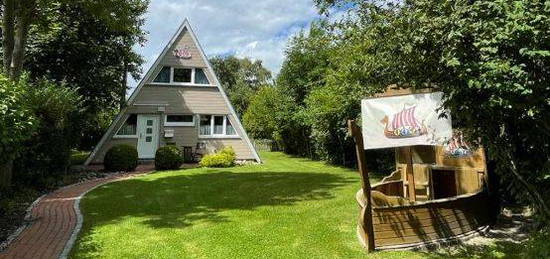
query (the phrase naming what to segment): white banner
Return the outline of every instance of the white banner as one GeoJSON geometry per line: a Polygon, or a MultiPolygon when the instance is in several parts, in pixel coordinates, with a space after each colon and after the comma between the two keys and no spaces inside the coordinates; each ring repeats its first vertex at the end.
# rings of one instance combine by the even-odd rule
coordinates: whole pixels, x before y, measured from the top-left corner
{"type": "Polygon", "coordinates": [[[434,93],[415,94],[366,99],[362,100],[362,131],[365,149],[373,149],[419,145],[440,145],[452,138],[452,127],[450,113],[446,111],[447,117],[438,118],[443,111],[436,111],[441,107],[443,94],[439,91],[434,93]]]}

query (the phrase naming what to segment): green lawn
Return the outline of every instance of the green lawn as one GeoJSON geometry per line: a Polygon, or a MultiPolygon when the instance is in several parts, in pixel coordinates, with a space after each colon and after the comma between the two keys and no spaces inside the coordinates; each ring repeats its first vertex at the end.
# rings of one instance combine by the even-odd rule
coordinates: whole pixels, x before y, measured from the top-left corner
{"type": "MultiPolygon", "coordinates": [[[[360,186],[358,175],[354,171],[304,159],[290,157],[280,153],[262,153],[265,164],[244,166],[227,169],[211,169],[201,168],[185,170],[160,172],[102,186],[86,195],[81,204],[84,215],[84,226],[71,257],[80,258],[256,258],[395,258],[445,257],[445,255],[413,252],[379,252],[367,255],[359,245],[355,232],[358,208],[353,196],[360,186]]],[[[465,257],[473,255],[466,252],[465,257]]]]}

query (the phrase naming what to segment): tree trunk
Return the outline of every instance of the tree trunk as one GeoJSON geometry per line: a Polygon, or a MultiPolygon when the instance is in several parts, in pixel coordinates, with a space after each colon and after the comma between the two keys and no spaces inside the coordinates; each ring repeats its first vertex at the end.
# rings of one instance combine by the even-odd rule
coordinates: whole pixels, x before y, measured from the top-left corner
{"type": "Polygon", "coordinates": [[[14,0],[4,0],[4,7],[2,21],[3,21],[2,26],[2,37],[3,49],[3,68],[5,74],[10,75],[11,73],[11,66],[12,58],[14,43],[14,35],[15,19],[14,15],[15,9],[15,4],[14,0]]]}
{"type": "MultiPolygon", "coordinates": [[[[10,76],[12,80],[18,79],[21,74],[23,67],[24,58],[25,54],[25,48],[27,40],[28,32],[30,27],[31,15],[33,12],[29,10],[22,10],[17,23],[16,26],[14,45],[12,63],[12,70],[10,76]]],[[[20,8],[26,8],[24,5],[20,8]]]]}
{"type": "Polygon", "coordinates": [[[2,164],[0,164],[0,190],[3,190],[10,189],[12,176],[13,160],[11,159],[6,162],[2,164]]]}
{"type": "Polygon", "coordinates": [[[119,105],[120,110],[124,109],[126,106],[126,99],[127,81],[128,67],[127,62],[125,59],[123,62],[122,85],[120,92],[120,101],[119,105]]]}
{"type": "Polygon", "coordinates": [[[506,157],[509,162],[511,166],[511,170],[513,174],[517,179],[525,188],[527,192],[531,197],[534,202],[538,208],[543,214],[546,219],[550,219],[550,210],[547,205],[545,201],[535,187],[526,181],[520,173],[512,156],[509,150],[506,153],[506,157]]]}

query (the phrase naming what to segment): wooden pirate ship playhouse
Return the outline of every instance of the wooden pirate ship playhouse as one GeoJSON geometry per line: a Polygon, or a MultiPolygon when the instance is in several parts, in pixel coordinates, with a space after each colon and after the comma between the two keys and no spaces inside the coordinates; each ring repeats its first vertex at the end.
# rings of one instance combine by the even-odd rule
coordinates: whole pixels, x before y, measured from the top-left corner
{"type": "MultiPolygon", "coordinates": [[[[391,249],[421,246],[453,240],[475,234],[486,229],[492,219],[489,210],[488,180],[484,150],[480,147],[473,151],[458,132],[450,135],[443,145],[432,142],[422,142],[430,139],[429,135],[437,130],[427,121],[420,120],[416,114],[418,110],[417,105],[399,109],[392,117],[380,112],[383,119],[379,121],[372,110],[362,112],[363,129],[359,128],[353,120],[348,122],[350,131],[356,142],[356,149],[360,174],[362,179],[362,188],[357,193],[356,198],[361,208],[357,231],[359,239],[368,250],[391,249]],[[395,160],[396,170],[380,182],[371,186],[365,160],[364,150],[375,141],[399,143],[411,140],[418,137],[424,145],[414,145],[409,142],[405,145],[395,145],[395,160]],[[366,138],[363,134],[371,134],[371,131],[382,132],[373,139],[366,138]],[[364,113],[370,113],[374,118],[366,118],[364,113]]],[[[388,92],[378,99],[385,103],[384,97],[411,95],[411,89],[404,92],[388,92]]],[[[397,101],[393,104],[397,107],[404,105],[397,101]]],[[[384,143],[378,143],[383,147],[389,147],[384,143]]]]}

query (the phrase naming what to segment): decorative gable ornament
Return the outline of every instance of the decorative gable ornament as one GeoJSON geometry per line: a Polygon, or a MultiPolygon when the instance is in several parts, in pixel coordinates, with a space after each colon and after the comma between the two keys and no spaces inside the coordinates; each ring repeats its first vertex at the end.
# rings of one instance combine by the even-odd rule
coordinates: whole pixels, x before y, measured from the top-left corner
{"type": "Polygon", "coordinates": [[[173,53],[175,57],[182,59],[188,59],[192,58],[192,55],[189,49],[191,49],[187,46],[182,47],[184,48],[178,48],[174,49],[173,53]]]}

